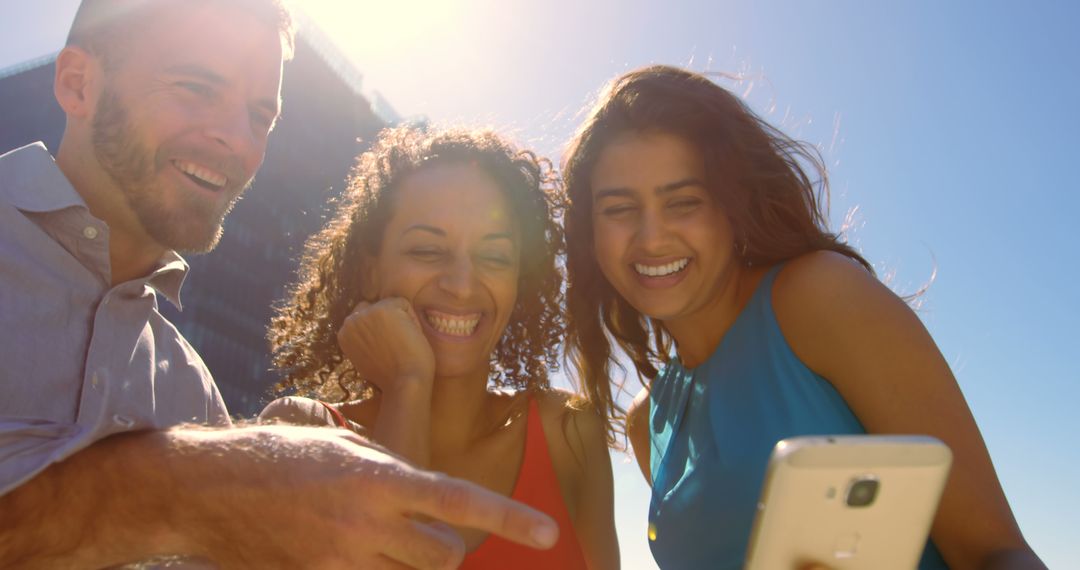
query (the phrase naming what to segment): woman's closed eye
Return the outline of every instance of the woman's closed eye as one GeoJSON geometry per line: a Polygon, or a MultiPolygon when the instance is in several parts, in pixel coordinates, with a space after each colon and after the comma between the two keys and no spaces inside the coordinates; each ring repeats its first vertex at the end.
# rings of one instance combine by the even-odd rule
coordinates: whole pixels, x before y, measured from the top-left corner
{"type": "Polygon", "coordinates": [[[420,261],[431,262],[440,260],[444,257],[445,253],[442,249],[429,247],[419,247],[417,248],[413,248],[407,251],[409,256],[420,261]]]}
{"type": "Polygon", "coordinates": [[[684,198],[676,198],[667,203],[667,207],[671,210],[677,213],[688,213],[692,211],[702,204],[704,200],[694,197],[686,197],[684,198]]]}
{"type": "Polygon", "coordinates": [[[619,218],[627,216],[637,211],[637,207],[635,204],[627,203],[620,203],[618,204],[613,204],[601,207],[600,210],[600,214],[605,217],[614,218],[619,218]]]}
{"type": "Polygon", "coordinates": [[[508,255],[497,253],[481,253],[478,257],[482,263],[495,268],[508,268],[514,265],[512,258],[508,255]]]}

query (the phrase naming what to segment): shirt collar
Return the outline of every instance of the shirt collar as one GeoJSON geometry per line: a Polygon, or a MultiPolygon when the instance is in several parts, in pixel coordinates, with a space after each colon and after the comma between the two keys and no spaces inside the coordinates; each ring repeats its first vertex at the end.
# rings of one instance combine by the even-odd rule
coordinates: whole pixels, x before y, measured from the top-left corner
{"type": "MultiPolygon", "coordinates": [[[[73,207],[87,208],[85,202],[59,168],[42,142],[36,142],[0,155],[0,197],[19,210],[36,213],[50,213],[73,207]]],[[[146,277],[147,283],[181,310],[180,291],[189,269],[187,262],[175,251],[169,250],[159,259],[155,269],[146,277]]]]}
{"type": "Polygon", "coordinates": [[[0,194],[10,205],[27,212],[50,212],[77,206],[85,207],[84,201],[57,166],[43,143],[37,142],[12,151],[0,156],[0,194]]]}
{"type": "Polygon", "coordinates": [[[156,269],[149,276],[146,282],[181,311],[182,309],[180,291],[187,275],[189,270],[189,264],[175,251],[169,250],[161,258],[156,269]]]}

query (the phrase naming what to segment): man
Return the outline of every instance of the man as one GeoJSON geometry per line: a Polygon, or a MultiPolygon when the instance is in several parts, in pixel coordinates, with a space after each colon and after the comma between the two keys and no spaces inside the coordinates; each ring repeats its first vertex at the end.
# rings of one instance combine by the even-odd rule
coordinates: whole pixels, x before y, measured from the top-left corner
{"type": "Polygon", "coordinates": [[[84,0],[56,65],[55,94],[68,119],[55,163],[40,143],[0,156],[0,495],[0,567],[104,567],[171,554],[199,556],[225,567],[454,567],[463,555],[463,543],[442,522],[479,528],[542,548],[553,544],[557,530],[547,517],[470,484],[413,468],[343,430],[274,426],[213,429],[178,425],[186,422],[228,427],[228,415],[212,379],[196,353],[157,311],[155,291],[176,304],[187,265],[174,251],[210,251],[220,237],[222,220],[260,166],[269,134],[278,115],[282,64],[292,51],[291,18],[276,0],[84,0]]]}

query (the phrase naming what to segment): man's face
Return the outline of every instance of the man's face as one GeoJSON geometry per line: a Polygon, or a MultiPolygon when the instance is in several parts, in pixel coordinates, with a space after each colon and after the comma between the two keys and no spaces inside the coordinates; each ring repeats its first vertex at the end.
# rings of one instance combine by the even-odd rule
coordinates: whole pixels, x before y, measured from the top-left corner
{"type": "Polygon", "coordinates": [[[164,248],[195,252],[210,251],[220,238],[223,219],[250,182],[263,159],[270,130],[278,115],[283,51],[278,31],[230,6],[212,2],[176,2],[141,20],[124,53],[116,54],[116,65],[110,68],[92,122],[92,139],[95,157],[120,192],[123,211],[112,230],[147,236],[164,248]]]}

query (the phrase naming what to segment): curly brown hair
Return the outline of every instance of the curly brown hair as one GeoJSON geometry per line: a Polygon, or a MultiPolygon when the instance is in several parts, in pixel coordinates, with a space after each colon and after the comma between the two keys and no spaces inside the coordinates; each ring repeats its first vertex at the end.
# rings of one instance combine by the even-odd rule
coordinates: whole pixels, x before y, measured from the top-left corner
{"type": "Polygon", "coordinates": [[[621,297],[603,275],[593,254],[592,198],[590,180],[600,154],[612,139],[626,132],[661,132],[681,137],[698,147],[705,161],[706,187],[731,221],[737,240],[736,254],[745,265],[772,265],[815,250],[832,250],[852,258],[873,273],[871,265],[836,234],[828,232],[824,208],[829,194],[826,173],[820,154],[813,147],[792,139],[761,119],[738,98],[703,75],[668,66],[653,66],[623,74],[610,84],[569,145],[564,163],[565,188],[571,203],[566,216],[567,262],[567,356],[587,396],[607,422],[609,444],[616,444],[626,413],[612,395],[610,371],[622,368],[612,353],[612,339],[628,356],[645,386],[654,379],[671,354],[672,340],[660,322],[642,315],[621,297]]]}
{"type": "Polygon", "coordinates": [[[393,214],[396,191],[407,176],[437,164],[474,164],[491,176],[506,195],[522,237],[521,260],[517,300],[508,325],[492,354],[492,382],[498,387],[533,389],[549,387],[548,371],[558,369],[558,348],[565,330],[562,290],[563,276],[556,259],[565,251],[563,233],[558,220],[566,206],[562,188],[550,162],[528,151],[521,151],[491,131],[455,129],[428,133],[415,127],[407,126],[384,130],[371,149],[360,156],[330,223],[308,240],[295,283],[283,303],[277,307],[268,332],[275,366],[285,373],[278,391],[297,391],[335,402],[371,395],[373,387],[359,376],[338,346],[336,333],[356,304],[362,300],[360,287],[364,256],[378,256],[386,226],[393,214]]]}

